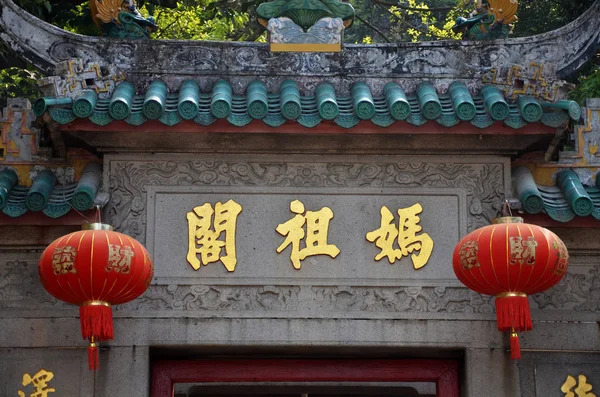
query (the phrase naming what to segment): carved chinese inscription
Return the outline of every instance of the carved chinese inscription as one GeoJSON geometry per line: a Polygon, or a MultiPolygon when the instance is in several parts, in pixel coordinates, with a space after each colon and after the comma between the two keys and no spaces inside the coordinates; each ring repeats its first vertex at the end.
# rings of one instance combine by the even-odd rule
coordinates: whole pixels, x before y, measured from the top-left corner
{"type": "Polygon", "coordinates": [[[23,375],[22,384],[24,387],[32,385],[34,389],[29,395],[19,389],[18,393],[19,397],[48,397],[49,393],[55,392],[55,389],[48,386],[48,383],[54,378],[54,374],[52,372],[42,369],[32,376],[27,373],[23,375]]]}
{"type": "Polygon", "coordinates": [[[596,394],[591,393],[592,385],[587,383],[587,379],[585,375],[578,375],[578,380],[577,382],[573,376],[569,375],[564,383],[561,388],[561,390],[564,394],[564,397],[596,397],[596,394]],[[574,390],[572,389],[577,386],[574,390]]]}
{"type": "Polygon", "coordinates": [[[187,212],[188,230],[188,249],[187,260],[194,269],[198,271],[201,266],[216,262],[220,260],[229,272],[234,272],[237,261],[235,240],[236,234],[237,218],[243,208],[232,199],[224,204],[217,202],[214,208],[208,203],[194,208],[192,212],[187,212]]]}
{"type": "Polygon", "coordinates": [[[399,225],[396,229],[394,222],[394,216],[390,210],[384,205],[381,209],[381,227],[374,231],[367,233],[366,238],[369,242],[374,242],[381,251],[374,259],[378,261],[387,256],[389,262],[392,264],[416,250],[421,252],[418,254],[412,254],[411,259],[415,269],[419,269],[426,265],[431,255],[434,246],[433,241],[427,232],[417,235],[423,228],[419,225],[420,219],[419,215],[424,208],[418,203],[410,207],[397,210],[399,217],[399,225]],[[394,248],[395,241],[398,243],[399,249],[394,248]]]}
{"type": "Polygon", "coordinates": [[[309,256],[318,255],[328,255],[334,259],[340,252],[339,248],[333,244],[328,244],[328,238],[329,224],[334,215],[332,210],[326,206],[317,211],[306,211],[305,216],[305,205],[297,199],[290,204],[290,210],[297,215],[288,221],[277,226],[276,231],[280,234],[287,237],[284,241],[277,249],[277,253],[281,253],[287,246],[291,245],[291,251],[290,258],[295,269],[300,269],[302,260],[309,256]],[[301,242],[306,237],[304,248],[300,248],[301,242]],[[303,229],[306,224],[306,233],[303,229]]]}

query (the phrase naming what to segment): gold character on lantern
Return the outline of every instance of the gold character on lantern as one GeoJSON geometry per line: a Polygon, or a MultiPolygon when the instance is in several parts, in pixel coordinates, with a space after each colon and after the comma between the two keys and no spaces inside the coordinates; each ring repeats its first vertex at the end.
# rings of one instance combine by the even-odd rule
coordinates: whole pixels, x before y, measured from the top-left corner
{"type": "MultiPolygon", "coordinates": [[[[54,374],[52,372],[42,369],[32,377],[31,375],[27,373],[23,375],[22,385],[25,386],[33,385],[35,389],[32,393],[30,393],[27,397],[48,397],[48,394],[55,392],[55,388],[49,388],[48,383],[54,378],[54,374]]],[[[26,397],[26,396],[25,392],[19,390],[18,393],[19,397],[26,397]]]]}
{"type": "Polygon", "coordinates": [[[536,248],[538,244],[534,237],[535,236],[529,236],[526,241],[520,236],[516,236],[514,237],[510,237],[510,265],[520,264],[521,265],[525,264],[529,265],[533,265],[536,260],[536,248]]]}
{"type": "Polygon", "coordinates": [[[118,273],[128,274],[130,270],[132,258],[134,257],[134,252],[131,247],[127,246],[122,247],[122,246],[115,244],[109,244],[109,253],[108,264],[106,268],[106,272],[114,271],[118,273]]]}
{"type": "Polygon", "coordinates": [[[473,268],[478,268],[482,265],[477,261],[477,256],[479,249],[477,241],[468,241],[463,244],[459,250],[460,262],[464,270],[470,270],[473,268]]]}
{"type": "Polygon", "coordinates": [[[565,393],[564,397],[596,397],[594,393],[589,393],[592,389],[592,385],[587,383],[587,378],[583,375],[578,375],[578,383],[573,376],[569,375],[564,383],[561,388],[561,392],[565,393]],[[574,394],[572,390],[576,386],[578,387],[574,390],[574,394]]]}
{"type": "Polygon", "coordinates": [[[334,259],[340,252],[339,248],[333,244],[327,244],[328,236],[329,224],[334,215],[332,210],[326,206],[317,211],[306,211],[305,216],[305,205],[297,199],[290,204],[290,210],[297,215],[288,221],[277,226],[276,231],[280,234],[287,237],[284,241],[277,249],[277,253],[281,253],[288,245],[292,245],[290,258],[295,269],[301,269],[301,261],[309,256],[318,255],[328,255],[334,259]],[[300,249],[300,241],[306,237],[305,248],[300,249]],[[306,224],[306,235],[304,230],[306,224]]]}
{"type": "Polygon", "coordinates": [[[192,212],[187,213],[189,245],[188,250],[187,259],[190,264],[195,270],[199,270],[200,266],[216,262],[220,260],[229,272],[234,272],[237,261],[235,243],[237,216],[242,212],[242,207],[231,199],[224,204],[217,202],[214,208],[208,203],[194,208],[192,212]],[[211,230],[213,216],[214,214],[214,230],[211,230]],[[220,238],[224,232],[224,241],[220,238]],[[226,255],[221,255],[224,248],[226,255]],[[200,260],[197,258],[200,254],[200,260]]]}
{"type": "Polygon", "coordinates": [[[55,275],[63,275],[69,273],[75,274],[76,270],[74,264],[75,259],[76,255],[76,251],[74,247],[70,246],[64,246],[56,248],[55,249],[52,256],[52,263],[53,271],[55,275]]]}
{"type": "Polygon", "coordinates": [[[555,264],[554,273],[559,276],[563,276],[566,272],[568,263],[568,253],[564,245],[559,245],[555,240],[553,243],[553,248],[558,251],[558,252],[555,264]]]}
{"type": "Polygon", "coordinates": [[[397,229],[394,223],[394,216],[390,210],[384,205],[381,209],[381,227],[374,231],[367,233],[366,238],[369,242],[374,242],[381,251],[374,259],[378,261],[387,256],[389,262],[392,264],[416,250],[420,251],[419,255],[413,254],[411,256],[414,268],[419,269],[426,265],[432,252],[434,244],[429,234],[425,233],[417,235],[423,228],[419,225],[420,219],[419,215],[424,208],[418,203],[410,207],[397,210],[399,217],[399,225],[397,229]],[[399,249],[394,249],[394,243],[397,239],[399,249]]]}

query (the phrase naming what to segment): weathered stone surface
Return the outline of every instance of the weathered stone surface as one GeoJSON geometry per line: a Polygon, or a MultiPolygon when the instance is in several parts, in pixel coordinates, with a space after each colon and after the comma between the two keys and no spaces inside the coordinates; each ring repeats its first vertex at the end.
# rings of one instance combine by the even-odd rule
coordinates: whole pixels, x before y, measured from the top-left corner
{"type": "Polygon", "coordinates": [[[358,162],[332,156],[327,161],[317,158],[286,156],[286,161],[273,156],[256,157],[233,156],[223,157],[205,156],[199,161],[182,160],[159,158],[148,161],[141,158],[106,156],[109,175],[108,189],[112,198],[108,215],[115,228],[145,242],[146,226],[146,203],[144,199],[148,186],[170,185],[175,186],[209,186],[216,187],[237,186],[250,188],[257,187],[284,187],[297,188],[300,194],[303,187],[320,188],[376,188],[380,189],[403,188],[463,188],[467,195],[467,206],[469,214],[467,229],[472,230],[487,224],[496,216],[506,184],[506,161],[498,159],[487,164],[475,163],[468,161],[451,163],[435,161],[428,163],[409,157],[370,158],[364,157],[358,162]]]}
{"type": "MultiPolygon", "coordinates": [[[[583,167],[597,167],[600,163],[600,152],[598,149],[598,142],[600,138],[600,99],[587,99],[585,108],[582,108],[582,118],[581,123],[574,128],[574,139],[572,142],[572,150],[559,152],[559,163],[566,165],[573,165],[581,167],[575,169],[582,181],[589,186],[594,186],[596,177],[594,172],[583,167]]],[[[597,168],[592,169],[597,171],[597,168]]]]}
{"type": "MultiPolygon", "coordinates": [[[[147,186],[147,232],[146,245],[155,262],[163,265],[155,267],[155,278],[196,278],[204,281],[226,279],[230,282],[258,283],[286,281],[294,283],[314,279],[324,282],[351,282],[363,279],[394,284],[395,282],[437,279],[454,280],[454,274],[445,253],[452,252],[461,235],[466,234],[467,207],[465,190],[459,189],[440,188],[434,189],[408,187],[402,188],[370,188],[356,184],[352,187],[329,188],[321,186],[311,189],[310,184],[318,177],[313,174],[313,165],[304,163],[291,188],[287,188],[284,181],[276,186],[200,187],[147,186]],[[208,203],[214,206],[218,202],[225,203],[232,199],[244,209],[237,217],[236,240],[237,264],[233,273],[227,274],[226,268],[218,262],[194,271],[187,261],[189,226],[185,215],[196,207],[208,203]],[[398,211],[417,204],[421,205],[419,226],[423,229],[416,236],[428,235],[435,242],[431,254],[419,248],[412,254],[429,256],[424,266],[416,272],[409,254],[391,264],[386,257],[378,261],[374,259],[382,250],[366,239],[366,234],[381,227],[381,207],[386,206],[395,217],[393,224],[398,227],[398,211]],[[333,214],[328,230],[328,244],[336,246],[341,252],[334,258],[323,255],[308,257],[301,261],[301,269],[295,270],[290,259],[291,247],[278,254],[275,249],[286,239],[274,229],[294,217],[289,204],[295,200],[301,201],[307,211],[318,211],[325,207],[330,208],[333,214]]],[[[331,183],[341,183],[335,179],[344,175],[330,176],[331,183]]],[[[237,172],[243,166],[236,163],[237,172]]],[[[265,179],[277,177],[264,175],[265,179]]],[[[410,178],[408,171],[404,178],[410,178]]],[[[293,168],[288,162],[287,169],[293,168]]]]}
{"type": "Polygon", "coordinates": [[[261,154],[274,152],[289,154],[307,154],[328,155],[332,153],[350,155],[410,155],[435,153],[439,155],[455,156],[459,152],[460,156],[503,155],[512,155],[542,141],[550,142],[555,133],[555,129],[543,129],[539,134],[525,135],[520,134],[506,135],[507,126],[496,124],[482,131],[481,135],[472,134],[456,135],[445,133],[415,135],[405,127],[398,128],[399,134],[380,134],[381,128],[372,129],[364,122],[355,128],[343,132],[334,129],[334,135],[308,133],[305,127],[296,125],[294,129],[278,134],[274,128],[259,122],[246,130],[251,133],[235,133],[236,126],[228,128],[227,122],[214,127],[219,133],[204,133],[212,130],[196,125],[181,132],[174,130],[165,133],[165,127],[148,129],[143,128],[135,132],[131,131],[136,127],[115,124],[115,131],[104,130],[100,135],[94,130],[82,131],[81,126],[69,127],[69,134],[76,137],[104,153],[140,152],[141,148],[150,153],[193,153],[200,158],[208,154],[242,153],[261,154]]]}
{"type": "MultiPolygon", "coordinates": [[[[562,371],[588,373],[596,364],[592,355],[580,355],[566,362],[564,352],[549,361],[541,354],[531,353],[527,349],[578,350],[598,349],[597,332],[593,310],[585,309],[586,322],[579,322],[574,310],[551,305],[536,308],[537,296],[532,299],[534,321],[534,331],[522,334],[523,359],[518,367],[508,359],[508,340],[496,328],[492,300],[459,287],[409,286],[386,287],[329,285],[212,285],[200,282],[193,284],[153,285],[145,295],[130,304],[115,307],[115,340],[104,344],[108,349],[100,351],[101,369],[96,375],[96,394],[92,393],[93,374],[87,370],[85,344],[80,337],[77,307],[57,303],[43,290],[37,279],[37,258],[40,252],[19,250],[1,253],[0,306],[0,367],[5,375],[0,379],[0,391],[8,395],[15,394],[24,373],[34,373],[43,368],[55,372],[55,390],[85,396],[148,395],[150,364],[148,345],[169,348],[184,346],[189,355],[192,348],[200,358],[204,348],[219,352],[253,348],[255,353],[266,346],[309,355],[328,351],[335,355],[341,346],[370,353],[383,348],[389,354],[402,355],[403,349],[415,349],[424,354],[442,349],[466,350],[464,394],[469,397],[479,397],[483,393],[495,397],[533,396],[528,381],[522,381],[523,393],[517,391],[518,376],[530,378],[535,368],[538,373],[536,390],[547,386],[552,391],[562,371]],[[128,382],[119,381],[126,375],[128,382]]],[[[574,257],[575,267],[595,277],[597,265],[589,267],[590,259],[574,257]]],[[[587,376],[594,383],[594,373],[587,376]]]]}
{"type": "Polygon", "coordinates": [[[7,163],[17,163],[37,161],[47,161],[50,154],[48,150],[39,147],[39,129],[35,127],[35,117],[31,109],[31,104],[27,99],[21,98],[8,98],[6,107],[0,116],[0,160],[7,163]]]}
{"type": "Polygon", "coordinates": [[[534,299],[540,308],[551,307],[564,310],[585,311],[596,312],[600,310],[600,266],[596,266],[589,270],[589,275],[567,273],[562,281],[555,288],[534,296],[534,299]]]}
{"type": "Polygon", "coordinates": [[[519,372],[517,364],[513,361],[504,360],[503,358],[506,353],[501,349],[467,349],[465,356],[465,370],[468,375],[468,381],[464,383],[465,388],[464,393],[468,396],[477,396],[498,397],[505,396],[518,397],[520,396],[527,397],[530,395],[520,393],[518,380],[519,378],[519,372]],[[485,367],[485,371],[480,370],[485,367]]]}
{"type": "MultiPolygon", "coordinates": [[[[217,316],[228,318],[270,317],[275,316],[283,318],[386,318],[392,315],[396,318],[417,318],[424,319],[441,318],[495,320],[493,297],[481,295],[450,282],[400,282],[396,285],[362,285],[355,283],[338,283],[323,284],[315,281],[291,284],[251,285],[242,283],[197,281],[180,279],[167,284],[157,279],[144,295],[128,304],[116,306],[114,313],[116,318],[186,317],[193,313],[195,317],[206,318],[217,316]]],[[[56,317],[77,315],[76,307],[57,301],[42,288],[37,275],[37,260],[39,253],[27,254],[28,261],[19,260],[24,254],[2,254],[0,286],[0,313],[9,317],[19,317],[26,311],[28,317],[56,317]]],[[[534,320],[545,321],[557,320],[570,321],[589,320],[600,317],[598,305],[598,266],[578,265],[579,260],[575,257],[575,264],[571,264],[569,271],[562,282],[546,292],[532,296],[530,300],[534,320]]]]}
{"type": "MultiPolygon", "coordinates": [[[[600,384],[600,355],[597,354],[598,342],[590,340],[590,354],[573,352],[555,352],[537,353],[533,352],[525,354],[519,364],[522,396],[543,397],[557,395],[566,395],[560,391],[570,375],[578,385],[569,388],[571,392],[575,392],[576,387],[584,385],[579,384],[579,375],[587,377],[587,384],[592,386],[589,392],[597,394],[600,384]]],[[[580,338],[580,335],[574,333],[564,335],[565,338],[580,338]]]]}
{"type": "MultiPolygon", "coordinates": [[[[432,80],[441,88],[453,79],[464,79],[474,84],[491,68],[499,68],[514,64],[529,66],[530,62],[545,64],[556,70],[559,79],[570,75],[589,59],[598,43],[600,36],[600,1],[596,2],[588,12],[574,23],[558,30],[533,37],[482,42],[445,41],[371,46],[347,44],[341,54],[287,53],[271,53],[267,44],[241,43],[110,40],[105,38],[77,36],[58,29],[25,13],[8,0],[1,0],[2,12],[0,16],[1,38],[20,50],[24,57],[49,73],[56,63],[72,58],[82,58],[84,63],[115,64],[142,90],[150,80],[161,76],[173,90],[179,86],[182,76],[194,75],[228,77],[252,76],[256,78],[275,77],[319,76],[355,78],[367,76],[384,80],[403,79],[409,85],[425,80],[432,80]]],[[[238,93],[246,85],[240,85],[233,90],[238,93]]],[[[276,79],[270,84],[279,84],[276,79]]],[[[413,86],[404,88],[412,91],[413,86]]]]}
{"type": "Polygon", "coordinates": [[[54,72],[55,76],[46,77],[39,80],[39,85],[43,96],[49,97],[66,96],[74,98],[78,98],[86,90],[92,90],[98,94],[99,98],[104,98],[114,91],[116,84],[125,79],[123,73],[116,69],[115,65],[104,65],[101,67],[98,63],[84,64],[81,59],[68,59],[57,64],[54,72]]]}
{"type": "Polygon", "coordinates": [[[54,389],[55,391],[46,395],[55,395],[90,397],[94,396],[93,389],[93,377],[87,368],[87,356],[84,349],[34,349],[0,348],[0,391],[1,396],[19,396],[18,391],[22,391],[24,396],[37,395],[44,395],[35,393],[36,389],[33,384],[26,381],[24,386],[24,375],[28,374],[32,377],[38,376],[45,376],[48,381],[45,390],[54,389]]]}

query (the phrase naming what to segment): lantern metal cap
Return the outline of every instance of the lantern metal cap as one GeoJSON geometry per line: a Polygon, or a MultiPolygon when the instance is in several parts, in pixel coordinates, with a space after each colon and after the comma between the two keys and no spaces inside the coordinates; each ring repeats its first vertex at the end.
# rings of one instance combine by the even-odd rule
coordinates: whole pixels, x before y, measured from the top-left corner
{"type": "Polygon", "coordinates": [[[524,222],[523,218],[519,217],[499,217],[492,220],[492,224],[500,224],[519,223],[524,223],[524,222]]]}
{"type": "Polygon", "coordinates": [[[113,231],[113,226],[109,225],[110,224],[96,223],[88,223],[82,225],[82,230],[96,230],[113,231]]]}

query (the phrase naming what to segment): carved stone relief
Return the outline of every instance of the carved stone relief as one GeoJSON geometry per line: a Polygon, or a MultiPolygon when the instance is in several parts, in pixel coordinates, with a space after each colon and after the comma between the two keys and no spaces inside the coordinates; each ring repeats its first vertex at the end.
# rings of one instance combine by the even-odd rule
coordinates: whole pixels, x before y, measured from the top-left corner
{"type": "Polygon", "coordinates": [[[536,302],[540,309],[553,310],[564,310],[585,311],[595,312],[600,311],[600,266],[594,266],[587,274],[571,273],[568,272],[560,283],[553,288],[545,292],[533,296],[533,300],[536,302]]]}
{"type": "MultiPolygon", "coordinates": [[[[115,315],[150,317],[194,311],[194,316],[213,316],[217,313],[227,316],[255,316],[276,315],[280,317],[342,317],[346,316],[372,318],[384,313],[393,314],[397,318],[433,315],[448,318],[493,318],[494,302],[492,297],[478,294],[465,288],[437,286],[379,286],[315,285],[211,285],[155,284],[141,297],[127,304],[115,306],[115,315]]],[[[40,284],[37,274],[37,263],[33,261],[0,261],[0,312],[28,311],[37,312],[43,317],[61,316],[64,310],[76,311],[76,307],[61,302],[49,295],[40,284]]],[[[571,312],[589,312],[596,313],[600,311],[600,265],[590,266],[585,273],[568,273],[561,283],[546,292],[532,296],[531,302],[533,311],[560,313],[562,320],[568,320],[571,312]]]]}
{"type": "MultiPolygon", "coordinates": [[[[308,310],[324,313],[367,312],[442,313],[493,313],[493,307],[490,297],[485,297],[463,288],[429,287],[298,286],[290,285],[266,286],[237,285],[152,285],[143,296],[127,304],[115,306],[115,312],[137,312],[152,316],[151,312],[180,311],[213,312],[270,312],[287,313],[290,317],[308,310]]],[[[73,309],[74,306],[62,303],[48,294],[41,285],[36,271],[38,265],[34,262],[8,261],[1,264],[2,272],[0,279],[0,310],[18,310],[73,309]]]]}
{"type": "Polygon", "coordinates": [[[504,164],[488,164],[404,163],[304,163],[242,162],[215,160],[211,161],[147,161],[113,160],[109,166],[109,189],[112,198],[108,210],[109,221],[120,231],[144,242],[146,223],[146,187],[152,185],[188,186],[193,185],[267,187],[352,187],[409,188],[464,188],[467,194],[469,211],[468,224],[469,231],[488,224],[497,215],[502,203],[504,191],[504,164]]]}
{"type": "Polygon", "coordinates": [[[18,260],[12,261],[0,261],[0,309],[25,309],[34,310],[40,308],[57,308],[66,306],[66,304],[61,303],[46,292],[41,285],[37,273],[37,262],[30,263],[18,260]]]}
{"type": "Polygon", "coordinates": [[[103,37],[89,37],[71,34],[32,17],[8,0],[0,0],[2,11],[0,15],[0,37],[36,66],[50,73],[56,63],[74,57],[83,58],[84,63],[114,64],[141,86],[147,85],[148,80],[160,75],[167,79],[190,74],[218,76],[228,78],[251,75],[260,78],[276,76],[296,77],[325,76],[358,77],[363,78],[367,75],[389,79],[428,80],[435,82],[439,79],[463,79],[468,76],[478,80],[480,74],[491,68],[497,68],[516,63],[528,64],[532,61],[555,65],[558,79],[564,79],[589,60],[594,52],[589,50],[600,42],[600,2],[596,3],[577,21],[562,28],[532,37],[498,40],[491,43],[473,41],[398,43],[374,46],[366,45],[346,45],[342,54],[312,54],[270,53],[268,44],[254,43],[231,43],[184,41],[177,43],[164,40],[113,40],[103,37]]]}
{"type": "Polygon", "coordinates": [[[271,286],[179,285],[157,286],[151,287],[145,295],[134,302],[120,306],[117,310],[132,311],[143,310],[245,312],[279,312],[278,316],[284,313],[320,313],[330,318],[334,313],[340,314],[351,313],[354,318],[358,312],[388,313],[493,313],[493,304],[490,297],[481,296],[464,288],[426,287],[362,287],[340,286],[271,286]]]}

